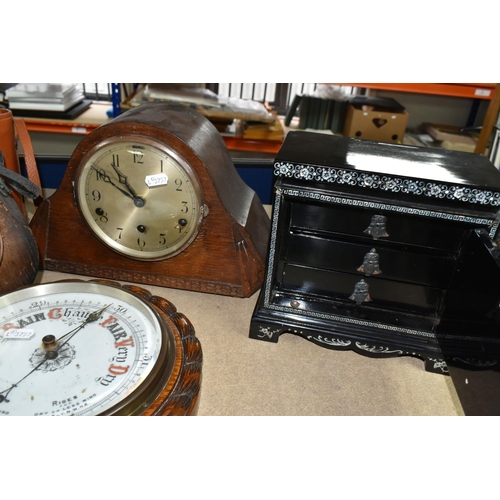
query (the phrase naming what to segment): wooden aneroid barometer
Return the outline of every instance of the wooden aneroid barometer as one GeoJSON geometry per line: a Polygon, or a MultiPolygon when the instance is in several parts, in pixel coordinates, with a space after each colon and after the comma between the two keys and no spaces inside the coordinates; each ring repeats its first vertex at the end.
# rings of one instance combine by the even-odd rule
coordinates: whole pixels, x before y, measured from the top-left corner
{"type": "Polygon", "coordinates": [[[160,286],[241,297],[249,296],[262,285],[270,221],[257,195],[239,177],[221,137],[213,125],[199,113],[186,106],[176,104],[150,103],[130,110],[87,135],[74,151],[59,189],[39,207],[31,223],[40,251],[41,267],[45,269],[160,286]]]}
{"type": "Polygon", "coordinates": [[[275,189],[269,254],[265,281],[251,321],[250,338],[274,342],[285,332],[299,335],[323,347],[355,351],[372,357],[415,356],[425,360],[427,370],[443,373],[450,362],[486,365],[500,361],[500,295],[498,266],[491,257],[497,245],[500,201],[500,172],[483,156],[469,153],[382,143],[304,132],[290,132],[274,162],[275,189]]]}
{"type": "Polygon", "coordinates": [[[151,294],[137,285],[124,285],[104,280],[66,280],[21,288],[0,298],[0,416],[179,415],[190,415],[196,413],[201,382],[202,350],[191,323],[166,299],[151,294]]]}

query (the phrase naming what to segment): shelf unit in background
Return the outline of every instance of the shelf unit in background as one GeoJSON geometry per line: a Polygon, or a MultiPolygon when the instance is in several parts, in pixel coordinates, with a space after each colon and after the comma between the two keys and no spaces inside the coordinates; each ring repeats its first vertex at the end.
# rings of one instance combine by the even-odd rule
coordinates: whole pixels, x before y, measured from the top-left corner
{"type": "Polygon", "coordinates": [[[479,138],[474,152],[480,154],[484,154],[486,150],[488,143],[499,115],[500,107],[500,84],[496,84],[494,94],[488,107],[487,113],[485,117],[479,138]]]}
{"type": "MultiPolygon", "coordinates": [[[[484,155],[494,124],[498,115],[498,108],[500,97],[500,91],[497,84],[489,83],[380,83],[329,83],[329,85],[338,85],[385,91],[412,93],[473,99],[477,102],[486,100],[490,102],[475,152],[484,155]]],[[[84,119],[71,122],[60,120],[42,120],[25,118],[28,130],[32,131],[74,134],[87,134],[102,123],[108,120],[105,111],[104,106],[100,105],[96,116],[95,111],[96,106],[92,106],[94,113],[90,110],[83,115],[84,119]]],[[[282,141],[256,140],[247,140],[237,137],[223,137],[229,150],[268,153],[278,153],[282,141]]]]}
{"type": "Polygon", "coordinates": [[[56,120],[52,121],[46,121],[42,122],[35,119],[27,118],[22,118],[26,124],[28,131],[35,132],[70,134],[85,135],[100,126],[101,122],[91,123],[84,123],[65,121],[60,121],[56,120]]]}
{"type": "Polygon", "coordinates": [[[344,85],[367,89],[412,93],[463,98],[478,100],[489,100],[490,102],[474,152],[478,154],[484,154],[499,113],[500,107],[500,84],[490,83],[341,83],[331,83],[328,85],[344,85]]]}
{"type": "Polygon", "coordinates": [[[360,88],[398,92],[416,93],[423,94],[444,96],[477,99],[491,100],[495,93],[496,83],[340,83],[332,83],[329,85],[334,85],[351,86],[360,88]]]}
{"type": "MultiPolygon", "coordinates": [[[[79,135],[85,135],[111,119],[106,114],[106,110],[110,108],[101,104],[93,104],[90,109],[82,114],[82,116],[73,121],[67,120],[56,120],[32,118],[23,118],[26,124],[28,131],[33,132],[79,135]]],[[[277,153],[281,147],[282,141],[258,139],[244,139],[240,137],[228,136],[222,136],[223,140],[230,151],[256,152],[263,153],[277,153]]]]}

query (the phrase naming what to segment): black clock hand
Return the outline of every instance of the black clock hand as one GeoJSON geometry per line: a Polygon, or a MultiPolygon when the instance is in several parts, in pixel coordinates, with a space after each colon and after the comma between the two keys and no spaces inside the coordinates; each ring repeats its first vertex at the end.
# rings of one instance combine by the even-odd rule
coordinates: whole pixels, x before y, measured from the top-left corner
{"type": "Polygon", "coordinates": [[[97,168],[92,165],[91,164],[91,168],[95,170],[103,181],[109,183],[119,190],[122,193],[128,197],[134,200],[135,200],[134,196],[130,193],[122,189],[112,181],[110,177],[106,174],[104,170],[97,169],[97,168]]]}
{"type": "Polygon", "coordinates": [[[47,351],[44,359],[35,366],[32,370],[19,380],[8,388],[0,393],[0,403],[4,402],[9,402],[8,396],[13,389],[19,384],[42,366],[47,360],[56,358],[59,350],[79,331],[83,329],[86,325],[99,319],[104,311],[111,305],[109,304],[101,309],[90,314],[79,326],[62,336],[57,341],[53,335],[48,335],[43,337],[42,341],[47,351]],[[61,341],[66,338],[68,339],[61,343],[61,341]]]}
{"type": "Polygon", "coordinates": [[[134,198],[139,198],[135,191],[133,189],[128,182],[128,180],[127,176],[123,175],[114,164],[110,164],[118,176],[119,181],[120,183],[125,185],[134,198]]]}
{"type": "MultiPolygon", "coordinates": [[[[135,206],[140,208],[144,206],[145,202],[143,198],[137,196],[130,186],[126,183],[125,183],[120,180],[121,183],[124,183],[130,192],[128,192],[122,189],[112,181],[110,177],[106,174],[104,170],[100,170],[92,165],[91,166],[100,176],[103,181],[111,184],[121,192],[133,200],[135,206]]],[[[121,174],[117,172],[120,179],[121,174]]]]}

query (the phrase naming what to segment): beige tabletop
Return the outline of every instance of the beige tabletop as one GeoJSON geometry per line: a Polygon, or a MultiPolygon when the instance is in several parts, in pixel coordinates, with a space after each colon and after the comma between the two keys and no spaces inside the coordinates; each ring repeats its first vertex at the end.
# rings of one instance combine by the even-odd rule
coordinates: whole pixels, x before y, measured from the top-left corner
{"type": "MultiPolygon", "coordinates": [[[[424,361],[409,357],[382,359],[366,357],[350,351],[335,351],[320,347],[300,337],[289,334],[282,335],[276,344],[248,338],[252,313],[259,294],[243,299],[145,285],[141,285],[152,293],[166,298],[191,321],[202,346],[203,354],[202,384],[198,415],[203,416],[374,416],[455,416],[464,414],[450,377],[424,371],[424,361]]],[[[87,277],[47,271],[41,271],[36,282],[48,282],[62,279],[87,277]]]]}

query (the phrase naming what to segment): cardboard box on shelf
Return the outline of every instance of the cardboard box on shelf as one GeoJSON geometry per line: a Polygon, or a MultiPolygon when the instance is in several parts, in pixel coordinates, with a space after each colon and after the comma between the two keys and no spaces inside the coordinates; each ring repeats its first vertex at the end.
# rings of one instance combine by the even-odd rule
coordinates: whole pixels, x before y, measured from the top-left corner
{"type": "Polygon", "coordinates": [[[391,108],[386,108],[383,106],[372,105],[368,102],[365,104],[350,103],[348,107],[344,124],[343,135],[357,138],[384,142],[397,143],[402,143],[405,132],[407,127],[409,115],[401,106],[399,109],[391,108]]]}

